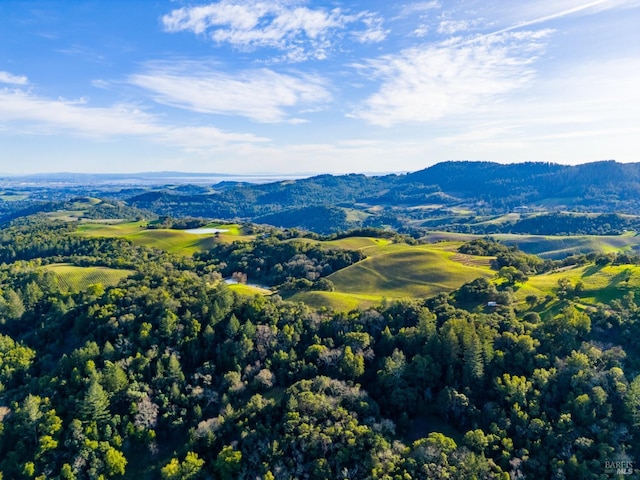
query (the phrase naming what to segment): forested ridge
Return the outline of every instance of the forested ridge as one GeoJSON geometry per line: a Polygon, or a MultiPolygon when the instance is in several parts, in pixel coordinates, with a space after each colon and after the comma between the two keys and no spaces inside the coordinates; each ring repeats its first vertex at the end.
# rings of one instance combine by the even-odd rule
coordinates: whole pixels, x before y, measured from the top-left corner
{"type": "MultiPolygon", "coordinates": [[[[34,213],[78,212],[77,198],[94,198],[97,202],[85,208],[80,215],[84,219],[139,218],[150,219],[159,216],[213,218],[268,224],[280,228],[301,228],[323,234],[366,227],[388,228],[416,236],[433,229],[478,234],[509,233],[534,233],[544,235],[589,234],[600,235],[640,230],[640,164],[604,161],[572,166],[540,162],[513,164],[473,161],[441,162],[416,172],[375,176],[357,174],[339,175],[323,175],[259,184],[224,182],[197,185],[164,183],[161,175],[153,177],[154,181],[140,179],[139,185],[73,183],[75,176],[69,175],[69,183],[47,184],[38,177],[0,178],[0,225],[34,213]]],[[[195,175],[185,175],[186,181],[199,179],[195,175]]]]}
{"type": "MultiPolygon", "coordinates": [[[[525,304],[513,303],[513,289],[523,277],[561,266],[484,239],[464,245],[460,253],[491,256],[497,278],[479,279],[434,297],[387,301],[376,307],[345,312],[317,309],[271,296],[235,294],[221,278],[238,270],[276,285],[305,279],[313,284],[328,273],[364,258],[359,252],[321,248],[310,239],[296,242],[295,235],[270,235],[251,241],[221,245],[204,254],[186,257],[135,245],[124,239],[90,238],[73,235],[74,225],[37,218],[0,231],[0,471],[4,479],[193,478],[237,479],[612,478],[611,464],[638,468],[640,413],[640,311],[631,288],[624,298],[587,309],[574,297],[580,285],[560,281],[546,299],[533,298],[525,304]],[[44,266],[60,262],[131,269],[134,273],[114,286],[95,284],[77,291],[64,288],[44,266]],[[552,312],[543,308],[550,302],[557,306],[552,312]]],[[[568,262],[637,262],[633,255],[571,258],[568,262]]]]}

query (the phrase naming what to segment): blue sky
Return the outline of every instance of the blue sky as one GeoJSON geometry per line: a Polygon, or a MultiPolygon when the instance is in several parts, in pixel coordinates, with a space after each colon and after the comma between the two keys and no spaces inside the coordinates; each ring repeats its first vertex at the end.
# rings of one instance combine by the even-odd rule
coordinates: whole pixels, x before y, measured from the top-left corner
{"type": "Polygon", "coordinates": [[[325,173],[414,171],[444,160],[543,161],[571,164],[608,159],[628,162],[640,160],[640,0],[362,1],[228,0],[214,2],[156,0],[63,1],[49,0],[0,1],[0,173],[180,171],[234,173],[325,173]]]}

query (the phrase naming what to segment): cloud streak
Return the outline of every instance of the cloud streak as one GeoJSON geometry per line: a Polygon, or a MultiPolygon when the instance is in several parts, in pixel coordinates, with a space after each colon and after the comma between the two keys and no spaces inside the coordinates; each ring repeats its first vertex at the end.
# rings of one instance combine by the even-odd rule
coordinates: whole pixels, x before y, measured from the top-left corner
{"type": "Polygon", "coordinates": [[[290,120],[287,110],[323,104],[331,100],[331,95],[321,78],[307,74],[283,74],[267,69],[248,70],[231,75],[212,68],[203,67],[201,63],[184,61],[182,62],[165,62],[149,64],[147,71],[129,77],[130,83],[150,91],[157,102],[180,108],[203,113],[231,115],[239,115],[257,122],[268,123],[282,122],[290,120]]]}
{"type": "Polygon", "coordinates": [[[618,5],[621,2],[616,2],[612,0],[596,0],[559,11],[541,16],[533,19],[519,22],[515,24],[491,33],[491,35],[497,35],[519,29],[554,20],[578,13],[591,10],[597,11],[607,7],[612,8],[618,5]]]}
{"type": "Polygon", "coordinates": [[[134,106],[122,105],[107,107],[89,107],[84,101],[53,100],[36,96],[26,91],[18,90],[0,89],[0,125],[5,125],[7,131],[17,134],[25,133],[42,135],[67,134],[103,140],[126,137],[142,137],[157,142],[185,148],[222,146],[230,143],[263,142],[268,140],[254,135],[225,132],[214,127],[204,126],[178,126],[161,124],[156,117],[140,110],[134,106]]]}
{"type": "Polygon", "coordinates": [[[375,125],[390,126],[405,122],[427,122],[484,108],[487,104],[498,101],[504,96],[528,84],[535,75],[531,65],[543,48],[548,31],[537,32],[525,31],[483,37],[457,44],[457,40],[407,49],[397,55],[388,55],[368,62],[360,66],[361,73],[372,76],[381,82],[379,90],[364,101],[363,105],[351,115],[375,125]]]}
{"type": "Polygon", "coordinates": [[[298,2],[272,1],[251,1],[223,0],[216,3],[194,7],[185,7],[177,9],[162,17],[161,21],[166,31],[171,32],[190,31],[199,35],[206,35],[218,45],[228,44],[235,48],[251,51],[260,48],[269,48],[285,52],[279,59],[290,62],[298,62],[311,59],[324,60],[344,37],[347,27],[354,28],[351,37],[360,43],[376,43],[384,40],[388,32],[382,26],[382,17],[367,11],[351,14],[337,8],[330,10],[319,8],[314,9],[303,6],[298,2]]]}

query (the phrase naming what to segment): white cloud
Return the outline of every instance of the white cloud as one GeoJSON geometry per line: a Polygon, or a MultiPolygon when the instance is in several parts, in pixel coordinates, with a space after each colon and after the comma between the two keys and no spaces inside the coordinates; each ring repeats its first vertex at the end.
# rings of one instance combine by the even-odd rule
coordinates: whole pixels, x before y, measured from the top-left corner
{"type": "Polygon", "coordinates": [[[428,24],[420,24],[413,32],[416,37],[421,38],[426,36],[429,32],[430,28],[428,24]]]}
{"type": "Polygon", "coordinates": [[[258,1],[223,0],[219,2],[197,7],[186,7],[177,9],[162,17],[162,22],[167,32],[191,31],[197,34],[206,34],[218,44],[229,44],[237,48],[248,50],[264,47],[292,53],[283,55],[278,59],[293,62],[315,59],[321,60],[326,58],[328,53],[343,36],[348,25],[354,26],[356,40],[362,43],[373,43],[382,41],[386,36],[386,32],[382,27],[382,18],[370,12],[361,12],[357,14],[347,14],[337,7],[331,10],[306,8],[295,1],[258,1]],[[364,27],[360,31],[356,28],[360,24],[364,27]]]}
{"type": "Polygon", "coordinates": [[[638,139],[640,132],[640,113],[635,106],[640,102],[640,93],[636,87],[640,82],[640,60],[633,58],[608,59],[562,69],[530,89],[526,94],[494,106],[492,110],[470,115],[447,122],[447,133],[435,137],[435,143],[451,149],[484,152],[488,159],[541,160],[565,162],[570,158],[574,163],[579,157],[583,161],[610,158],[628,161],[637,161],[638,139]]]}
{"type": "Polygon", "coordinates": [[[231,115],[240,115],[259,122],[281,122],[288,120],[287,109],[331,101],[331,96],[321,79],[311,75],[299,74],[280,74],[268,69],[249,70],[232,75],[210,68],[205,68],[199,63],[185,61],[181,62],[150,64],[147,72],[133,75],[129,78],[130,83],[153,92],[157,101],[161,103],[198,112],[231,115]]]}
{"type": "Polygon", "coordinates": [[[26,76],[17,76],[5,71],[0,71],[0,83],[8,84],[21,85],[25,85],[29,82],[26,76]]]}
{"type": "Polygon", "coordinates": [[[385,40],[390,31],[383,28],[383,20],[380,16],[367,12],[365,12],[359,16],[366,27],[366,30],[353,30],[351,33],[359,43],[379,43],[385,40]]]}
{"type": "Polygon", "coordinates": [[[541,40],[549,31],[508,33],[481,37],[461,43],[457,40],[407,49],[399,54],[386,56],[370,61],[362,67],[365,73],[381,80],[379,91],[368,98],[360,109],[351,115],[377,125],[388,126],[404,122],[426,122],[479,109],[526,85],[535,76],[531,65],[543,47],[541,40]]]}
{"type": "Polygon", "coordinates": [[[416,14],[421,13],[427,12],[431,10],[440,9],[442,6],[440,1],[430,1],[426,2],[419,2],[410,4],[403,7],[400,13],[401,16],[411,16],[416,14]]]}
{"type": "Polygon", "coordinates": [[[482,22],[483,21],[479,19],[473,20],[467,19],[462,20],[442,20],[438,27],[438,33],[450,35],[457,34],[455,33],[468,31],[482,22]]]}
{"type": "Polygon", "coordinates": [[[259,142],[268,140],[249,134],[241,134],[225,132],[213,127],[204,126],[188,127],[161,124],[156,117],[142,111],[134,106],[120,105],[109,107],[88,107],[85,101],[54,100],[38,97],[26,91],[18,90],[0,89],[0,125],[4,125],[7,130],[17,134],[26,133],[44,135],[50,135],[64,133],[98,139],[109,139],[127,137],[143,137],[159,143],[186,148],[219,146],[236,142],[259,142]]]}

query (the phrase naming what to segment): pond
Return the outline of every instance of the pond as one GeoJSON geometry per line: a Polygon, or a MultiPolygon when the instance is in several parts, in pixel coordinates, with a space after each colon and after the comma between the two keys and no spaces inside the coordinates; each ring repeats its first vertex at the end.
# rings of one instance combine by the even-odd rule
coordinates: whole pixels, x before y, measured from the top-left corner
{"type": "MultiPolygon", "coordinates": [[[[269,286],[256,283],[245,283],[245,285],[252,287],[254,287],[268,290],[272,288],[269,286]]],[[[240,283],[235,279],[230,277],[228,278],[224,278],[223,281],[229,285],[234,285],[240,283]]]]}

